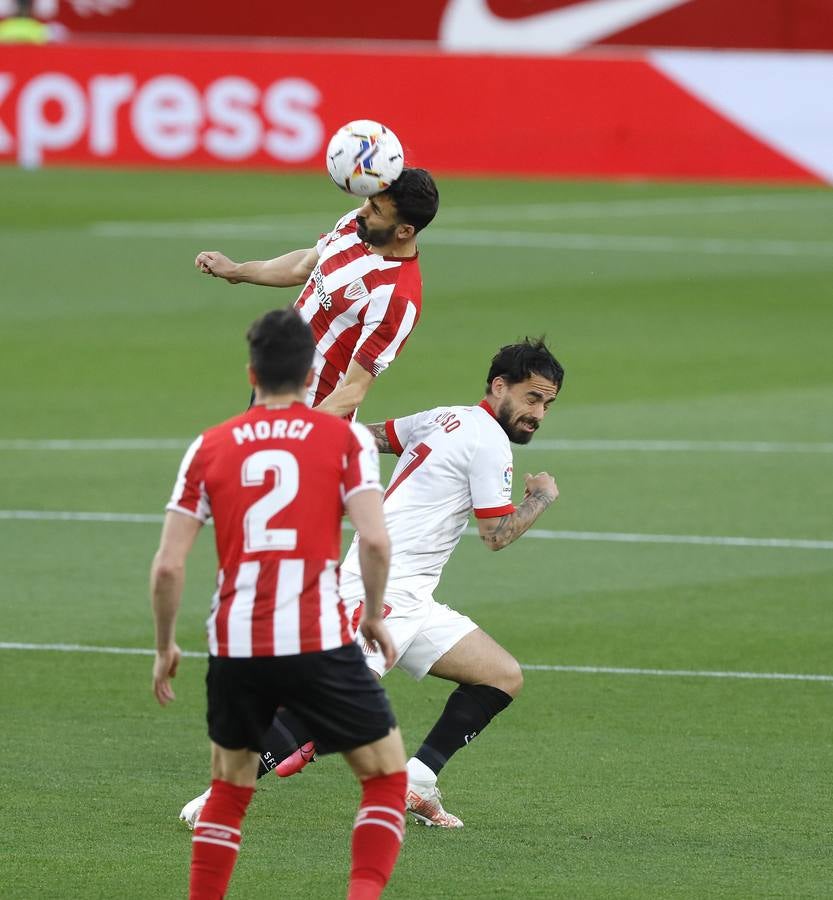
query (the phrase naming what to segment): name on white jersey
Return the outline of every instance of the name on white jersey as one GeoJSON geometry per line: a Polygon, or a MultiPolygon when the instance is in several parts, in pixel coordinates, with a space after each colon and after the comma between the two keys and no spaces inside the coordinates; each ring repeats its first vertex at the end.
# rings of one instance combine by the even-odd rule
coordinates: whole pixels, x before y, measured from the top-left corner
{"type": "Polygon", "coordinates": [[[248,442],[278,438],[282,439],[286,438],[304,441],[315,425],[298,418],[288,421],[279,419],[271,422],[263,420],[259,420],[253,423],[246,423],[242,426],[233,427],[233,435],[235,442],[239,445],[248,442]]]}
{"type": "Polygon", "coordinates": [[[460,427],[462,423],[452,412],[441,412],[434,420],[446,433],[450,433],[460,427]]]}

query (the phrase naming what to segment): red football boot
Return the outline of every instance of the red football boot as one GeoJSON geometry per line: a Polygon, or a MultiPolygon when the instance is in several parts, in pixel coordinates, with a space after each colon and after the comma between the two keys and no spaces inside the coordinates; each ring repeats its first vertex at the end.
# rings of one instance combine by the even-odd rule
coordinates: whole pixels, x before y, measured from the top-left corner
{"type": "Polygon", "coordinates": [[[311,741],[302,745],[293,753],[278,764],[274,770],[277,776],[282,777],[288,777],[301,772],[307,764],[314,762],[316,758],[316,749],[314,743],[311,741]]]}

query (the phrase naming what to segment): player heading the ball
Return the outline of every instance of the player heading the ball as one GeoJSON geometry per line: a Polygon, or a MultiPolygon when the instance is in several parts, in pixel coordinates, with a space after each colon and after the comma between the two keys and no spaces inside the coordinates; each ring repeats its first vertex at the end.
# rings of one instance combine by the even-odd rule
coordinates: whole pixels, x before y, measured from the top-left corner
{"type": "Polygon", "coordinates": [[[402,350],[420,317],[422,304],[422,281],[417,240],[419,232],[430,224],[439,209],[439,195],[432,176],[425,169],[405,167],[387,189],[366,199],[360,207],[347,213],[310,248],[291,251],[272,259],[237,263],[218,251],[200,251],[194,263],[199,271],[235,284],[240,282],[276,287],[303,286],[294,306],[312,328],[316,342],[313,364],[315,375],[304,400],[309,406],[352,419],[374,379],[384,372],[402,350]]]}

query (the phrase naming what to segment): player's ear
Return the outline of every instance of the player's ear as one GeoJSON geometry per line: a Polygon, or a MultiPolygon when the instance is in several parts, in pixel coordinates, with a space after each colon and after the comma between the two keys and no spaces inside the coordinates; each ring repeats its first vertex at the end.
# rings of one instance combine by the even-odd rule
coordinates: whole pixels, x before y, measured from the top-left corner
{"type": "Polygon", "coordinates": [[[315,372],[314,368],[310,368],[305,379],[304,386],[306,389],[310,388],[313,382],[315,376],[315,372]]]}
{"type": "Polygon", "coordinates": [[[507,383],[502,376],[496,376],[492,380],[490,387],[490,393],[497,398],[502,398],[507,387],[507,383]]]}
{"type": "Polygon", "coordinates": [[[257,379],[254,371],[251,364],[247,364],[247,375],[249,384],[254,388],[257,384],[257,379]]]}
{"type": "Polygon", "coordinates": [[[416,232],[414,226],[409,224],[401,224],[397,226],[396,236],[399,240],[404,241],[410,240],[415,236],[416,232]]]}

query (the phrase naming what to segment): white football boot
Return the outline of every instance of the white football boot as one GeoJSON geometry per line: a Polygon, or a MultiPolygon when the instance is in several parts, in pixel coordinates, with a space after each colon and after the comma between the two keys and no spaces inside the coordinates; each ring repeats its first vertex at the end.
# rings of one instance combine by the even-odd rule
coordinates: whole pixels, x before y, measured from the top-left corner
{"type": "Polygon", "coordinates": [[[193,830],[208,799],[211,793],[211,788],[208,788],[204,793],[185,804],[179,815],[179,819],[184,822],[189,829],[193,830]]]}
{"type": "Polygon", "coordinates": [[[430,783],[409,781],[406,797],[406,808],[416,823],[431,827],[437,827],[453,829],[462,828],[464,824],[462,820],[444,810],[441,801],[441,795],[436,783],[430,783]]]}

